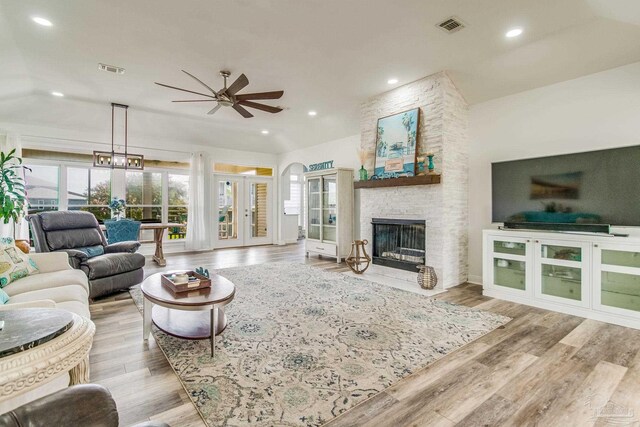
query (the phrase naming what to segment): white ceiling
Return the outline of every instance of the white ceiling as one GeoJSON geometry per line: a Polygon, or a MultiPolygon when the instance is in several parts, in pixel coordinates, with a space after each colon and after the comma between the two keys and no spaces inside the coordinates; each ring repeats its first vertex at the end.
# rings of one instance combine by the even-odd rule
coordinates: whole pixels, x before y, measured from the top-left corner
{"type": "Polygon", "coordinates": [[[399,78],[398,86],[445,69],[471,104],[578,77],[640,60],[640,0],[180,0],[3,0],[0,4],[0,122],[19,123],[74,129],[85,128],[107,133],[109,126],[109,101],[131,105],[131,139],[136,136],[263,152],[279,153],[359,133],[359,104],[369,97],[392,88],[386,82],[389,77],[399,78]],[[181,72],[183,68],[216,87],[223,85],[217,71],[231,69],[233,77],[245,72],[251,84],[242,92],[254,92],[284,89],[285,95],[279,100],[265,102],[287,108],[277,115],[256,111],[253,119],[244,119],[232,109],[223,109],[213,116],[206,116],[210,104],[176,104],[169,101],[190,97],[152,84],[157,81],[201,91],[199,85],[181,72]],[[453,15],[463,20],[468,27],[454,34],[446,34],[434,25],[453,15]],[[123,76],[97,71],[98,61],[127,68],[123,76]],[[504,32],[517,25],[525,29],[522,37],[505,39],[504,32]],[[49,29],[32,23],[31,16],[44,16],[55,24],[49,29]],[[54,90],[65,93],[65,98],[53,98],[48,93],[54,90]],[[318,117],[308,117],[308,110],[318,110],[318,117]],[[269,128],[268,137],[259,132],[269,128]]]}

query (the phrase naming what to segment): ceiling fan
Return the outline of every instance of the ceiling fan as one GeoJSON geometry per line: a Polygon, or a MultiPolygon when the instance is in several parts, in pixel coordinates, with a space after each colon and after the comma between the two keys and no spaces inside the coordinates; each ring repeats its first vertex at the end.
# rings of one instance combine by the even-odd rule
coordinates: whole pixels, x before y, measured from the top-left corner
{"type": "Polygon", "coordinates": [[[224,87],[217,91],[213,89],[195,76],[184,70],[181,70],[186,74],[195,80],[211,92],[211,94],[202,93],[161,83],[155,82],[155,84],[165,87],[202,96],[208,99],[178,100],[171,102],[217,102],[216,106],[207,113],[212,115],[222,107],[231,107],[245,118],[250,118],[254,115],[243,107],[253,108],[271,113],[279,113],[283,108],[266,105],[252,101],[255,100],[280,99],[285,91],[276,91],[256,93],[242,94],[237,93],[249,84],[247,77],[243,73],[227,88],[227,79],[230,75],[230,71],[220,71],[220,75],[224,78],[224,87]]]}

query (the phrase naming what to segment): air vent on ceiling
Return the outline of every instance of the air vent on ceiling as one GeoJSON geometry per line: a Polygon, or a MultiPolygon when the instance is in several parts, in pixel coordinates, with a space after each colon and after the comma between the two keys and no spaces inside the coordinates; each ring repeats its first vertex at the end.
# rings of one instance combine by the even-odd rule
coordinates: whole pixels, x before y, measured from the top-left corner
{"type": "Polygon", "coordinates": [[[125,73],[125,69],[123,68],[105,64],[99,62],[98,67],[99,70],[113,73],[118,74],[123,74],[125,73]]]}
{"type": "Polygon", "coordinates": [[[452,33],[460,30],[465,27],[464,23],[460,19],[456,17],[451,17],[436,25],[444,31],[448,33],[452,33]]]}

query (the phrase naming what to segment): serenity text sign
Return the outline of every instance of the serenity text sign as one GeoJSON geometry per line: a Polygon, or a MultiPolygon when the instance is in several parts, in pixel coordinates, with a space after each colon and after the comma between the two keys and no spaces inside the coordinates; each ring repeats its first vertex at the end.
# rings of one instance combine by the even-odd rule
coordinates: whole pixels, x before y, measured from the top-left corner
{"type": "Polygon", "coordinates": [[[332,159],[331,161],[327,161],[319,163],[311,164],[309,165],[308,170],[311,171],[317,171],[322,170],[329,169],[333,168],[334,161],[332,159]]]}

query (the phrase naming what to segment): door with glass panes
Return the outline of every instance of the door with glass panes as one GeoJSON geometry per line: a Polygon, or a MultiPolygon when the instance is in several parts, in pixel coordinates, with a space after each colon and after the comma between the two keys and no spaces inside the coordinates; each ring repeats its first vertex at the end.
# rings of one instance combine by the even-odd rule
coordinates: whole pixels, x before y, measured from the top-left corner
{"type": "Polygon", "coordinates": [[[230,247],[272,244],[271,179],[256,177],[245,177],[234,175],[215,175],[213,185],[213,199],[215,216],[214,221],[214,231],[217,237],[216,247],[230,247]]]}

